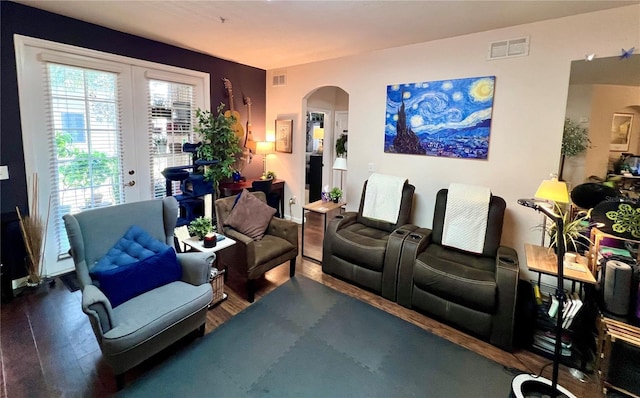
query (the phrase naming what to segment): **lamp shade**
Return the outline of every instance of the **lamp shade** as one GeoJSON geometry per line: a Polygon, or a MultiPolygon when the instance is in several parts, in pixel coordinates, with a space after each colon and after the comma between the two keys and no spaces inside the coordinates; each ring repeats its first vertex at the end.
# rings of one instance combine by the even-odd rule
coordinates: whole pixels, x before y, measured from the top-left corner
{"type": "Polygon", "coordinates": [[[323,139],[324,137],[324,129],[322,128],[315,128],[313,132],[313,138],[316,139],[323,139]]]}
{"type": "Polygon", "coordinates": [[[261,141],[256,143],[256,153],[259,154],[263,155],[270,154],[274,152],[274,143],[272,142],[261,141]]]}
{"type": "Polygon", "coordinates": [[[347,159],[343,157],[337,157],[334,162],[333,167],[334,170],[339,170],[346,171],[347,169],[347,159]]]}
{"type": "Polygon", "coordinates": [[[558,181],[557,178],[552,178],[549,180],[543,180],[535,194],[535,198],[539,199],[552,201],[560,203],[568,203],[570,202],[568,190],[566,183],[562,181],[558,181]]]}

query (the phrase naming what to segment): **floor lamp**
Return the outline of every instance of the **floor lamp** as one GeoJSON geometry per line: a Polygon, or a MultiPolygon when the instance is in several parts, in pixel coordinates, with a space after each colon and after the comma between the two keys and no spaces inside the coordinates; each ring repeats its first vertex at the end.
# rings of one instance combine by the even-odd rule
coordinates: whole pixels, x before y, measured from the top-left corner
{"type": "Polygon", "coordinates": [[[347,170],[347,159],[344,157],[337,157],[334,162],[333,166],[333,170],[341,171],[340,172],[340,188],[342,191],[342,186],[343,180],[342,182],[343,172],[347,170]]]}
{"type": "Polygon", "coordinates": [[[256,143],[256,153],[263,156],[263,171],[262,178],[265,179],[267,174],[266,163],[266,159],[268,155],[274,153],[274,142],[261,141],[256,143]]]}
{"type": "MultiPolygon", "coordinates": [[[[557,285],[555,294],[559,304],[555,329],[555,340],[552,379],[549,380],[543,377],[527,374],[522,374],[515,377],[512,382],[511,397],[538,397],[543,396],[576,398],[567,390],[558,384],[559,363],[561,355],[562,317],[565,297],[564,290],[563,263],[565,250],[565,240],[558,235],[557,244],[557,285]]],[[[555,177],[550,180],[543,180],[535,196],[538,199],[546,200],[554,203],[569,203],[569,196],[566,184],[555,177]]],[[[517,204],[542,212],[556,224],[556,233],[561,233],[564,229],[564,221],[562,215],[555,212],[555,208],[551,209],[545,206],[535,199],[519,199],[517,204]]]]}

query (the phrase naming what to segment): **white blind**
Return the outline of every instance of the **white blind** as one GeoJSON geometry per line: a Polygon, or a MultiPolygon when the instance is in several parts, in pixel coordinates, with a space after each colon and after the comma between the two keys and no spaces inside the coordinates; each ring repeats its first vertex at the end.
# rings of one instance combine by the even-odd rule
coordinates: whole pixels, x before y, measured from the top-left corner
{"type": "Polygon", "coordinates": [[[76,213],[86,209],[125,202],[121,175],[122,161],[121,112],[119,102],[120,85],[117,73],[53,63],[44,63],[46,84],[49,94],[46,103],[49,117],[48,134],[52,156],[50,160],[50,175],[53,186],[50,211],[55,224],[58,255],[64,255],[68,251],[69,245],[62,219],[63,214],[76,213]]]}
{"type": "MultiPolygon", "coordinates": [[[[166,196],[166,181],[161,172],[168,167],[192,165],[192,154],[182,152],[183,143],[194,143],[194,137],[193,129],[195,118],[195,99],[193,86],[166,80],[148,79],[148,97],[150,170],[152,171],[152,190],[154,199],[166,196]]],[[[172,181],[172,195],[180,194],[180,181],[172,181]]]]}

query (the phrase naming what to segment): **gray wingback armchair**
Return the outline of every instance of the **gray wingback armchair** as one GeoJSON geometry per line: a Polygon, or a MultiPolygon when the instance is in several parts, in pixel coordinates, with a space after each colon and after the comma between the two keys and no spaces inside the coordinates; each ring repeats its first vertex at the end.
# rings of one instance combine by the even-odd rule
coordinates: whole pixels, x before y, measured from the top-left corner
{"type": "Polygon", "coordinates": [[[203,335],[208,306],[213,297],[209,280],[211,256],[203,253],[178,253],[177,257],[182,269],[182,279],[164,285],[132,298],[114,308],[107,297],[96,285],[90,276],[90,272],[97,262],[125,233],[133,225],[139,226],[154,238],[173,247],[173,235],[178,215],[178,204],[174,197],[168,197],[161,200],[149,200],[87,210],[77,214],[68,214],[63,217],[77,274],[82,287],[82,309],[88,316],[104,357],[113,370],[119,390],[124,386],[124,373],[196,329],[203,335]]]}
{"type": "Polygon", "coordinates": [[[500,245],[506,202],[496,195],[490,198],[486,233],[482,253],[477,254],[442,245],[443,232],[448,190],[443,188],[437,194],[434,214],[433,229],[419,228],[412,232],[403,245],[398,280],[398,304],[431,315],[488,340],[491,344],[509,351],[512,349],[515,310],[519,272],[518,257],[514,249],[500,245]]]}
{"type": "Polygon", "coordinates": [[[323,251],[322,268],[323,272],[335,276],[372,291],[390,300],[395,301],[398,270],[398,260],[402,243],[409,231],[415,230],[417,226],[408,224],[411,214],[415,187],[406,181],[403,187],[400,208],[396,224],[364,217],[363,212],[368,181],[365,181],[363,188],[358,212],[347,212],[332,219],[326,229],[323,244],[323,251]]]}

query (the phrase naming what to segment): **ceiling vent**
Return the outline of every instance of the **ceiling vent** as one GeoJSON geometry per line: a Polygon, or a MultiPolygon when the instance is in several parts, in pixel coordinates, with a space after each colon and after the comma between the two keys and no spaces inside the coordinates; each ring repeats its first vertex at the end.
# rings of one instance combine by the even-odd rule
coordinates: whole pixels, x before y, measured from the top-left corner
{"type": "Polygon", "coordinates": [[[529,55],[529,37],[522,37],[524,38],[519,38],[494,42],[490,43],[488,58],[489,60],[525,56],[529,55]]]}
{"type": "Polygon", "coordinates": [[[282,86],[286,85],[286,71],[282,70],[277,70],[279,71],[274,71],[272,77],[272,86],[282,86]]]}

